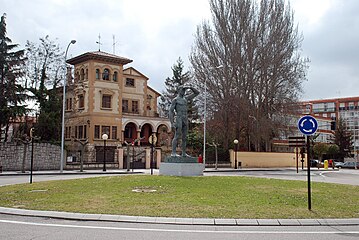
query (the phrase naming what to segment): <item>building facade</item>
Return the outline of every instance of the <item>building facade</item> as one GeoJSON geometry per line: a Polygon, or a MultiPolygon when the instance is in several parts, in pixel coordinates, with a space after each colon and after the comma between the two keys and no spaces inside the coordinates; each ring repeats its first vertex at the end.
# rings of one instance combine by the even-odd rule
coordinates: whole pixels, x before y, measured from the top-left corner
{"type": "Polygon", "coordinates": [[[353,150],[356,152],[359,148],[359,97],[349,97],[347,98],[339,98],[329,99],[313,100],[301,102],[299,104],[298,113],[288,116],[287,117],[287,129],[283,130],[279,138],[274,140],[274,144],[278,151],[292,151],[293,149],[288,146],[288,137],[301,135],[297,127],[297,123],[300,117],[304,115],[312,115],[318,120],[318,128],[317,132],[319,135],[316,139],[317,142],[332,143],[334,139],[334,134],[338,120],[340,119],[343,121],[353,137],[353,150]]]}
{"type": "Polygon", "coordinates": [[[331,129],[335,131],[336,122],[340,119],[344,122],[348,130],[350,131],[353,138],[353,145],[354,151],[359,150],[359,97],[349,97],[345,98],[337,98],[331,99],[315,100],[303,102],[310,114],[316,117],[327,118],[332,119],[331,125],[331,129]]]}
{"type": "Polygon", "coordinates": [[[156,134],[159,145],[169,143],[168,134],[170,127],[169,120],[159,117],[157,110],[157,98],[161,95],[148,85],[149,78],[133,67],[124,68],[125,65],[132,62],[132,60],[100,51],[88,52],[68,60],[67,63],[74,66],[74,78],[68,81],[66,96],[65,121],[65,142],[69,162],[78,160],[81,148],[85,148],[83,152],[84,162],[94,167],[103,162],[105,156],[103,151],[104,141],[101,136],[107,133],[106,148],[106,161],[116,167],[120,160],[117,151],[122,145],[136,142],[139,145],[148,145],[149,135],[156,134]]]}

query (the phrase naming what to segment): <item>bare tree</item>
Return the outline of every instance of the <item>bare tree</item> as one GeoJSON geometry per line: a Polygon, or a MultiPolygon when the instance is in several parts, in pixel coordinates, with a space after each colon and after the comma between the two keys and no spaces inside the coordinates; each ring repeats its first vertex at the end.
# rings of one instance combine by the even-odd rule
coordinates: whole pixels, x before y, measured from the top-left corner
{"type": "Polygon", "coordinates": [[[63,79],[65,68],[64,70],[63,57],[64,54],[57,43],[50,39],[48,35],[43,38],[40,38],[40,43],[37,44],[32,42],[27,41],[26,48],[26,54],[27,58],[26,67],[26,79],[25,86],[33,94],[35,99],[40,103],[40,109],[45,104],[48,93],[48,89],[55,89],[59,87],[60,83],[63,79]]]}
{"type": "Polygon", "coordinates": [[[270,149],[270,141],[273,137],[275,130],[280,124],[278,116],[282,116],[286,105],[295,102],[302,91],[302,83],[305,79],[308,63],[308,59],[301,57],[300,52],[302,37],[298,32],[298,28],[294,24],[293,13],[289,4],[282,0],[263,0],[259,2],[252,0],[209,0],[212,14],[212,22],[205,22],[198,26],[194,45],[190,57],[196,79],[196,84],[203,89],[206,81],[208,92],[207,98],[209,102],[212,120],[216,122],[221,127],[223,147],[228,147],[231,140],[244,135],[247,142],[246,146],[251,146],[251,142],[257,151],[270,149]]]}
{"type": "Polygon", "coordinates": [[[33,99],[39,104],[40,112],[35,129],[36,127],[36,133],[43,141],[58,141],[61,137],[61,99],[57,90],[64,78],[65,72],[66,70],[64,66],[64,53],[56,42],[50,39],[48,35],[45,37],[40,39],[40,43],[33,43],[28,41],[26,45],[26,54],[27,58],[26,67],[26,79],[25,86],[31,94],[33,99]]]}

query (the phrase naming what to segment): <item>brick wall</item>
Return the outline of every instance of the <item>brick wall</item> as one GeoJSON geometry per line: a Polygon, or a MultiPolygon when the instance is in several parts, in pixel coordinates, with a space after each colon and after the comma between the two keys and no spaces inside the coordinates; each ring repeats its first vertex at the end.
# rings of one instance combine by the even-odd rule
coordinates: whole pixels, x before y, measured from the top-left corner
{"type": "MultiPolygon", "coordinates": [[[[56,170],[60,169],[60,164],[61,146],[52,145],[47,143],[34,143],[34,147],[33,168],[34,171],[41,170],[56,170]]],[[[20,171],[22,166],[23,159],[24,153],[24,145],[15,143],[2,143],[0,146],[0,165],[3,171],[20,171]]],[[[25,162],[25,170],[30,170],[31,154],[31,143],[27,147],[25,162]]]]}

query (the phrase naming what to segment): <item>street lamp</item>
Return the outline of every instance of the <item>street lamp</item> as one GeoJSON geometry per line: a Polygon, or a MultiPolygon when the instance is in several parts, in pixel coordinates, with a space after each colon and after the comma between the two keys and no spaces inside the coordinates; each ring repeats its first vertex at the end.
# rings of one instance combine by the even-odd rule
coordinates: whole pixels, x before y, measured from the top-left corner
{"type": "MultiPolygon", "coordinates": [[[[204,127],[203,125],[204,131],[203,149],[203,163],[205,167],[206,161],[206,127],[207,109],[207,78],[205,78],[204,95],[204,127]]],[[[212,69],[218,69],[223,68],[223,65],[218,65],[220,66],[209,68],[212,69]]]]}
{"type": "Polygon", "coordinates": [[[104,141],[104,160],[103,167],[103,171],[106,171],[106,141],[108,138],[108,136],[105,132],[102,136],[102,138],[104,141]]]}
{"type": "Polygon", "coordinates": [[[71,40],[66,49],[64,61],[65,65],[65,76],[63,86],[63,96],[62,115],[62,123],[61,142],[61,149],[60,170],[61,174],[63,172],[64,162],[64,147],[65,135],[64,137],[65,129],[65,116],[66,98],[66,89],[67,71],[67,64],[66,62],[68,50],[71,44],[75,44],[76,42],[76,40],[71,40]]]}
{"type": "Polygon", "coordinates": [[[235,164],[234,168],[237,169],[237,158],[238,144],[239,142],[236,138],[234,141],[234,146],[235,150],[234,148],[235,156],[235,164]]]}

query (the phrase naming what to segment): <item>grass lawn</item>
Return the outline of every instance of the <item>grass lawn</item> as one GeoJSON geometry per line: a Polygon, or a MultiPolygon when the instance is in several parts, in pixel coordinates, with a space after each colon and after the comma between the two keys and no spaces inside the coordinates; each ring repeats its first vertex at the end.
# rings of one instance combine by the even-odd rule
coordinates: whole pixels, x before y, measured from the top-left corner
{"type": "Polygon", "coordinates": [[[93,213],[170,217],[224,218],[359,218],[359,187],[355,186],[319,183],[312,182],[312,211],[307,211],[307,183],[303,181],[291,181],[243,177],[180,177],[132,175],[133,176],[120,176],[104,177],[59,181],[51,181],[0,187],[0,206],[39,210],[48,210],[87,213],[93,213]]]}

